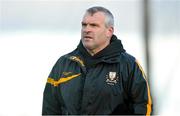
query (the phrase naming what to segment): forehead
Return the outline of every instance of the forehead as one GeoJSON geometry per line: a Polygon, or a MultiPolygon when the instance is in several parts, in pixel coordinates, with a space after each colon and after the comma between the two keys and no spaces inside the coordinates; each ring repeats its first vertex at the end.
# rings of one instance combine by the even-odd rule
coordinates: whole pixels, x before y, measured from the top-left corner
{"type": "Polygon", "coordinates": [[[99,23],[97,22],[101,23],[99,22],[104,23],[105,19],[105,16],[103,12],[97,12],[93,14],[87,13],[85,14],[83,18],[83,22],[88,22],[86,23],[91,22],[96,22],[99,23]]]}

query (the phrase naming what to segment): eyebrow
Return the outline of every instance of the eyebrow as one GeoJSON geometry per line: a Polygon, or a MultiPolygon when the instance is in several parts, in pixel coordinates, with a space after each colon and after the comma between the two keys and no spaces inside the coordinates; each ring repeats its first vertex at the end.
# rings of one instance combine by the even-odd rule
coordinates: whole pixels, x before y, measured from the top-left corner
{"type": "Polygon", "coordinates": [[[82,25],[88,25],[88,24],[92,26],[98,26],[100,24],[95,23],[91,23],[81,22],[82,25]]]}

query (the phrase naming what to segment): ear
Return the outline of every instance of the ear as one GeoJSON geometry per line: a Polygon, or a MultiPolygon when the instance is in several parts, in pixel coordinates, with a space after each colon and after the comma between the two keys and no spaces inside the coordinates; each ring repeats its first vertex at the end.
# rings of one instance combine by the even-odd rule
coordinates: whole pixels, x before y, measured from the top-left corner
{"type": "Polygon", "coordinates": [[[114,31],[114,28],[112,27],[108,27],[107,32],[107,37],[109,38],[113,35],[114,31]]]}

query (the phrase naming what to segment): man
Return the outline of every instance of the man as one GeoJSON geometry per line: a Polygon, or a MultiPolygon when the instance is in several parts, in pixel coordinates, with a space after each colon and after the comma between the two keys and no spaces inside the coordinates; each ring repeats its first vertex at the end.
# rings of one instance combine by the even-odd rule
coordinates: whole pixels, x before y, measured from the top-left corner
{"type": "Polygon", "coordinates": [[[125,51],[121,43],[113,33],[114,31],[114,21],[112,13],[108,10],[102,7],[92,7],[87,10],[83,18],[82,23],[81,40],[77,48],[72,52],[63,56],[57,61],[52,70],[50,74],[44,91],[43,104],[42,114],[52,114],[50,115],[59,114],[147,114],[147,115],[151,114],[152,108],[151,110],[152,104],[149,87],[144,73],[142,69],[135,58],[127,53],[125,51]]]}

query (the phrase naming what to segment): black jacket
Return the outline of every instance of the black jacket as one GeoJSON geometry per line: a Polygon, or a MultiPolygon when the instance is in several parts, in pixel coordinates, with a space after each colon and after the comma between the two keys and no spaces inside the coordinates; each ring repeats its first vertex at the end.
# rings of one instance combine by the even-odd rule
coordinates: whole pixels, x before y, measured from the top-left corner
{"type": "Polygon", "coordinates": [[[90,55],[83,46],[81,41],[76,50],[72,52],[59,58],[59,59],[54,66],[49,76],[45,87],[43,101],[43,105],[42,114],[151,114],[152,108],[152,103],[151,99],[149,86],[144,73],[141,67],[135,58],[127,53],[124,50],[120,40],[113,34],[110,44],[104,49],[98,53],[93,56],[90,55]]]}

